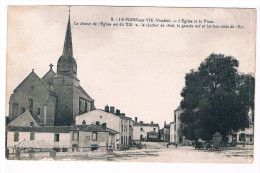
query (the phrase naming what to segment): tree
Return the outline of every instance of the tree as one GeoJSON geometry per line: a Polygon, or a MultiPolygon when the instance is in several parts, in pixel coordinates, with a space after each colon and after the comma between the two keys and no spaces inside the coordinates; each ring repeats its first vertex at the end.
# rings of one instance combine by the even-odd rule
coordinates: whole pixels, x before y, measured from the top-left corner
{"type": "Polygon", "coordinates": [[[254,77],[249,74],[240,74],[237,70],[240,62],[231,56],[226,56],[222,54],[212,54],[202,62],[197,70],[191,70],[190,73],[186,74],[185,81],[185,86],[180,94],[183,98],[181,102],[181,107],[184,111],[181,115],[181,120],[185,125],[182,131],[186,138],[192,140],[197,139],[210,140],[215,132],[220,132],[225,137],[229,136],[233,131],[237,131],[243,128],[247,128],[249,124],[248,114],[250,107],[254,113],[254,77]]]}

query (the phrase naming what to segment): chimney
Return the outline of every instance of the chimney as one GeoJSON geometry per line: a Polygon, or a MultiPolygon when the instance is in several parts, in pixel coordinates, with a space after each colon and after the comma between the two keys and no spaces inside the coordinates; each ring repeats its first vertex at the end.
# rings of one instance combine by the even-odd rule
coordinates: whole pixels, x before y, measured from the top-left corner
{"type": "Polygon", "coordinates": [[[143,121],[140,121],[140,124],[143,124],[143,121]]]}
{"type": "Polygon", "coordinates": [[[120,115],[120,110],[116,109],[116,115],[120,115]]]}
{"type": "Polygon", "coordinates": [[[164,121],[164,125],[166,125],[166,121],[164,121]]]}
{"type": "Polygon", "coordinates": [[[96,125],[98,125],[99,127],[100,123],[99,121],[98,121],[96,121],[96,125]]]}
{"type": "Polygon", "coordinates": [[[103,123],[101,126],[103,130],[106,130],[106,123],[103,123]]]}
{"type": "Polygon", "coordinates": [[[110,106],[110,113],[114,113],[115,107],[114,106],[110,106]]]}
{"type": "Polygon", "coordinates": [[[151,121],[151,124],[153,124],[153,121],[151,121]]]}
{"type": "Polygon", "coordinates": [[[82,122],[82,125],[86,125],[86,121],[84,119],[82,122]]]}
{"type": "Polygon", "coordinates": [[[135,121],[137,122],[138,121],[138,117],[135,117],[135,121]]]}
{"type": "Polygon", "coordinates": [[[109,106],[107,104],[105,107],[105,112],[109,112],[109,106]]]}

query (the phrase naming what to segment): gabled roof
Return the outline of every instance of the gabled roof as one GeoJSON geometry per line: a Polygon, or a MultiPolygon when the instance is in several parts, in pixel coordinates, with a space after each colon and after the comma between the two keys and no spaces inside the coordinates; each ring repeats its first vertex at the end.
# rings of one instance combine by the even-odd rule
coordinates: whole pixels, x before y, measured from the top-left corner
{"type": "Polygon", "coordinates": [[[47,85],[53,84],[53,78],[56,74],[52,69],[52,68],[41,78],[47,83],[49,84],[47,85]]]}
{"type": "Polygon", "coordinates": [[[39,77],[34,71],[34,70],[19,84],[14,90],[15,91],[16,90],[25,82],[31,77],[33,76],[37,77],[42,84],[50,91],[52,91],[52,90],[49,84],[39,77]]]}
{"type": "Polygon", "coordinates": [[[72,126],[71,130],[73,131],[75,130],[80,131],[95,132],[107,132],[115,134],[120,133],[116,131],[109,128],[104,129],[100,126],[99,126],[92,124],[90,125],[76,125],[72,126]]]}
{"type": "Polygon", "coordinates": [[[40,120],[37,116],[33,115],[28,111],[30,110],[28,110],[26,111],[15,119],[8,124],[7,126],[15,126],[16,123],[19,123],[23,117],[28,116],[32,118],[38,127],[39,125],[40,127],[40,120]]]}
{"type": "Polygon", "coordinates": [[[23,141],[17,144],[16,147],[23,148],[52,148],[50,144],[43,140],[23,140],[23,141]]]}

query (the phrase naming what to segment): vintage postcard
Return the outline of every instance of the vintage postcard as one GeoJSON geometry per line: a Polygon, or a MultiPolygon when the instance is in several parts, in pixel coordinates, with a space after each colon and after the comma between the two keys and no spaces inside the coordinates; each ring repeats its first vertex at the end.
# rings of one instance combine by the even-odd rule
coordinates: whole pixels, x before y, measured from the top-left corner
{"type": "Polygon", "coordinates": [[[205,163],[253,163],[254,159],[255,72],[256,54],[256,10],[237,8],[196,8],[138,7],[86,6],[21,6],[8,6],[6,112],[6,141],[5,152],[7,160],[46,160],[138,162],[205,163]]]}

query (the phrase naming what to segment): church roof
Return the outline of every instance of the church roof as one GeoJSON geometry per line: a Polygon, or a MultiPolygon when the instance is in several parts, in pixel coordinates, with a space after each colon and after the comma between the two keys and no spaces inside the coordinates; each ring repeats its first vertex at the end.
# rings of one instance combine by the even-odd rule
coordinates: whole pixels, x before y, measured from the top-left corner
{"type": "Polygon", "coordinates": [[[29,78],[34,76],[39,79],[39,80],[49,91],[53,91],[50,84],[39,77],[34,71],[33,69],[32,71],[18,86],[13,90],[15,91],[24,83],[28,80],[29,80],[29,78]]]}
{"type": "Polygon", "coordinates": [[[50,84],[53,85],[53,78],[56,74],[52,69],[52,67],[42,78],[44,81],[48,83],[49,86],[50,84]]]}
{"type": "Polygon", "coordinates": [[[79,85],[80,94],[85,95],[87,100],[90,101],[94,101],[83,88],[79,85]]]}

